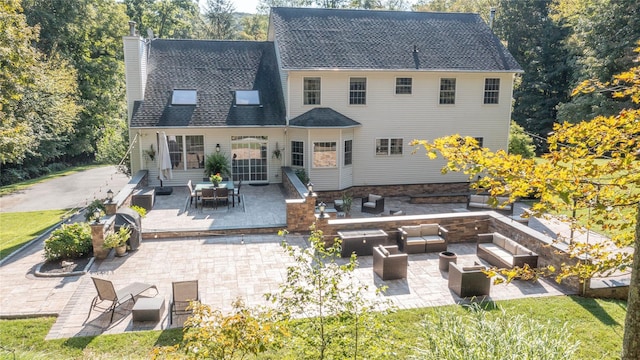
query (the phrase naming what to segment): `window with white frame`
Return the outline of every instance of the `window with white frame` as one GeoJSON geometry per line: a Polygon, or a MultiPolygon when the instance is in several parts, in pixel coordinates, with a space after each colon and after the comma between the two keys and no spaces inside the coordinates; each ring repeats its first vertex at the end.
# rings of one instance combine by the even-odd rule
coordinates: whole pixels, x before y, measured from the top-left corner
{"type": "Polygon", "coordinates": [[[329,168],[337,166],[337,149],[336,142],[313,142],[313,167],[318,168],[329,168]]]}
{"type": "Polygon", "coordinates": [[[169,154],[173,170],[184,170],[204,168],[204,136],[200,135],[189,135],[185,136],[179,135],[167,135],[169,154]]]}
{"type": "Polygon", "coordinates": [[[185,141],[186,163],[187,169],[193,169],[204,168],[204,136],[198,135],[185,135],[185,141]]]}
{"type": "Polygon", "coordinates": [[[303,79],[303,83],[304,90],[303,88],[304,105],[317,105],[321,104],[321,79],[318,77],[306,77],[303,79]]]}
{"type": "Polygon", "coordinates": [[[366,105],[366,78],[359,77],[350,78],[350,80],[349,104],[354,105],[366,105]]]}
{"type": "Polygon", "coordinates": [[[485,78],[484,95],[484,104],[498,104],[499,102],[500,78],[485,78]]]}
{"type": "Polygon", "coordinates": [[[292,141],[291,144],[291,162],[292,166],[296,166],[303,167],[304,165],[304,143],[301,141],[292,141]]]}
{"type": "Polygon", "coordinates": [[[344,165],[347,166],[352,164],[352,151],[353,140],[345,140],[344,143],[344,165]]]}
{"type": "Polygon", "coordinates": [[[412,78],[400,77],[402,78],[396,78],[396,84],[395,93],[398,94],[411,94],[412,92],[412,78]]]}
{"type": "Polygon", "coordinates": [[[377,138],[376,141],[376,155],[386,156],[391,155],[403,155],[403,138],[377,138]]]}
{"type": "Polygon", "coordinates": [[[456,78],[441,78],[440,81],[440,89],[439,104],[455,104],[456,78]]]}

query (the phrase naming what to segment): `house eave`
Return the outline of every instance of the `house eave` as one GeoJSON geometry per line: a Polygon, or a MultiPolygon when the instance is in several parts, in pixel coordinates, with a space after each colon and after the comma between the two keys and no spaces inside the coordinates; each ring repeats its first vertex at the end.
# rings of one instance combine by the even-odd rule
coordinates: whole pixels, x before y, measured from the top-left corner
{"type": "Polygon", "coordinates": [[[471,73],[512,73],[521,74],[525,71],[521,69],[505,70],[479,70],[457,69],[397,69],[357,68],[283,68],[284,71],[324,71],[347,72],[448,72],[471,73]]]}

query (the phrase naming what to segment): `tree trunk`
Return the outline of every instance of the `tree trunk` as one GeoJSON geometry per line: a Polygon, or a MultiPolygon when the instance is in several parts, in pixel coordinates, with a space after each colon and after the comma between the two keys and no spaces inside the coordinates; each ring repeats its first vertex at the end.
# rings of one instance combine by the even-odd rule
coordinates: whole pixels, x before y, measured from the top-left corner
{"type": "Polygon", "coordinates": [[[622,353],[621,360],[633,360],[640,359],[640,203],[637,210],[636,220],[634,248],[634,252],[631,277],[625,322],[622,353]]]}

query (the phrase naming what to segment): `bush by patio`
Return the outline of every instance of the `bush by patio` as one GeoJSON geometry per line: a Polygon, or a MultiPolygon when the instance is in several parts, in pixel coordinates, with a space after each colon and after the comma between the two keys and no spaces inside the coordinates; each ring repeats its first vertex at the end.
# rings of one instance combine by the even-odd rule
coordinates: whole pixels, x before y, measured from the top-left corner
{"type": "Polygon", "coordinates": [[[90,226],[86,223],[76,223],[72,224],[65,224],[60,228],[54,231],[49,238],[44,241],[44,256],[47,261],[53,261],[61,259],[67,259],[80,258],[86,256],[92,252],[92,243],[90,226]]]}

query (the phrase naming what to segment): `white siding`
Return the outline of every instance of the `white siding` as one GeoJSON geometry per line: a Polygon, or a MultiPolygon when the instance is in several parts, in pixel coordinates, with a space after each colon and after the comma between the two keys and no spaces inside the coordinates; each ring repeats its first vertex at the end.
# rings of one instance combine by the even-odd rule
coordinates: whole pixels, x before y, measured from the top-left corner
{"type": "Polygon", "coordinates": [[[134,101],[143,99],[146,85],[146,74],[147,70],[146,51],[145,41],[141,38],[137,36],[125,36],[123,39],[125,67],[126,87],[126,92],[128,108],[128,119],[130,122],[132,114],[134,101]]]}
{"type": "MultiPolygon", "coordinates": [[[[289,72],[288,84],[289,88],[288,109],[291,119],[313,108],[303,105],[302,91],[303,77],[308,76],[321,76],[321,107],[329,107],[361,123],[362,127],[356,128],[354,134],[353,185],[371,185],[404,184],[458,181],[467,181],[466,176],[459,174],[441,175],[442,161],[428,160],[422,148],[412,155],[413,148],[408,145],[411,140],[418,139],[432,140],[439,137],[455,134],[484,138],[484,145],[494,150],[507,147],[511,102],[513,74],[509,73],[383,72],[350,72],[344,71],[304,72],[289,72]],[[403,155],[375,156],[375,138],[403,138],[405,144],[403,155]],[[349,77],[367,77],[367,105],[349,105],[349,77]],[[457,78],[455,105],[439,105],[439,85],[441,77],[457,78]],[[500,100],[498,105],[483,105],[484,80],[488,77],[501,79],[500,100]],[[409,77],[413,78],[412,95],[395,95],[395,77],[409,77]]],[[[336,134],[334,138],[337,142],[341,138],[336,134]]],[[[312,130],[314,139],[317,131],[312,130]]]]}
{"type": "MultiPolygon", "coordinates": [[[[155,186],[159,185],[157,166],[156,160],[152,161],[143,155],[142,150],[148,149],[152,143],[157,153],[156,132],[165,131],[166,135],[204,135],[204,152],[205,156],[213,153],[217,144],[220,144],[221,151],[227,154],[230,161],[232,156],[231,149],[231,136],[253,136],[257,135],[268,136],[267,156],[268,166],[268,181],[272,183],[281,183],[281,168],[287,155],[288,145],[283,151],[281,146],[285,141],[283,128],[208,128],[204,129],[192,128],[155,128],[153,129],[140,129],[138,140],[135,147],[132,151],[132,174],[144,168],[149,170],[149,186],[155,186]],[[281,160],[271,157],[277,141],[283,154],[281,160]]],[[[197,169],[179,170],[173,169],[173,179],[162,182],[164,185],[175,186],[186,186],[187,181],[200,182],[204,175],[204,169],[197,169]]],[[[132,140],[137,131],[132,131],[132,140]]]]}

